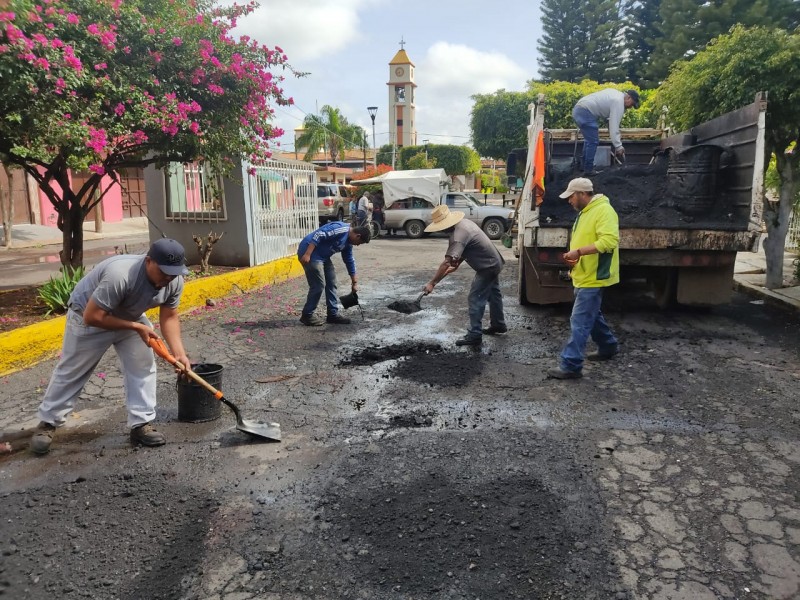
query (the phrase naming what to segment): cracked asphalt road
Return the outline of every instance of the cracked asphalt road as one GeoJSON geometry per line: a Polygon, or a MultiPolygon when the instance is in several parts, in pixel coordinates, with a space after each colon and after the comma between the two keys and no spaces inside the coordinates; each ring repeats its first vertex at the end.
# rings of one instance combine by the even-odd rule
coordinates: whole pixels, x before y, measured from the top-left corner
{"type": "MultiPolygon", "coordinates": [[[[50,454],[40,459],[22,451],[0,458],[0,594],[12,598],[182,599],[215,600],[338,598],[391,599],[489,598],[701,600],[719,598],[787,599],[800,597],[799,388],[798,318],[737,295],[731,305],[710,311],[659,312],[637,287],[618,289],[608,299],[607,316],[621,340],[622,353],[612,362],[587,365],[584,380],[562,382],[544,379],[568,333],[569,307],[522,308],[516,304],[516,261],[508,250],[503,282],[510,333],[485,340],[480,351],[454,347],[466,323],[466,293],[473,272],[465,267],[446,279],[412,316],[387,310],[392,299],[414,299],[440,261],[447,242],[437,239],[382,238],[357,249],[364,314],[350,326],[303,327],[296,321],[306,287],[302,278],[229,299],[183,318],[184,338],[193,360],[224,365],[222,388],[249,419],[280,422],[285,436],[281,444],[259,443],[236,431],[230,411],[208,423],[178,423],[175,377],[165,365],[159,370],[159,428],[167,434],[168,446],[148,450],[128,446],[119,363],[112,351],[103,360],[50,454]]],[[[52,361],[2,379],[1,437],[19,445],[35,422],[36,408],[53,366],[52,361]]]]}

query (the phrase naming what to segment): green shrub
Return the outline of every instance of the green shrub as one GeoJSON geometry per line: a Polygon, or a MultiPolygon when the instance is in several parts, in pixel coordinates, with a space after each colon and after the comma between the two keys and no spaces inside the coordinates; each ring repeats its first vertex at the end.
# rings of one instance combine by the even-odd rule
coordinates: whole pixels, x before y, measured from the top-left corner
{"type": "Polygon", "coordinates": [[[59,276],[51,276],[50,280],[38,289],[39,298],[48,308],[46,315],[56,312],[61,313],[66,312],[70,296],[75,287],[85,273],[84,267],[79,267],[75,269],[71,267],[62,267],[59,276]]]}

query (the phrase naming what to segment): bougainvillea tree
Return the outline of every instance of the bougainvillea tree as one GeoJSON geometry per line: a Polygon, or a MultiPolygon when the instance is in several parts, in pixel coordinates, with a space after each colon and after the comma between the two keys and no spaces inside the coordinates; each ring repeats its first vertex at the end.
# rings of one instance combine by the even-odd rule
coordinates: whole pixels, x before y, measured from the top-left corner
{"type": "Polygon", "coordinates": [[[253,11],[255,4],[218,8],[209,0],[10,0],[0,12],[0,160],[20,166],[35,179],[58,213],[58,225],[63,233],[62,265],[81,266],[83,255],[82,221],[126,168],[202,159],[223,172],[233,158],[243,156],[255,163],[269,155],[270,141],[283,133],[270,125],[274,106],[292,103],[282,92],[280,71],[292,71],[281,48],[268,48],[246,37],[234,38],[231,32],[239,18],[253,11]],[[71,189],[69,172],[87,171],[89,175],[79,189],[71,189]]]}

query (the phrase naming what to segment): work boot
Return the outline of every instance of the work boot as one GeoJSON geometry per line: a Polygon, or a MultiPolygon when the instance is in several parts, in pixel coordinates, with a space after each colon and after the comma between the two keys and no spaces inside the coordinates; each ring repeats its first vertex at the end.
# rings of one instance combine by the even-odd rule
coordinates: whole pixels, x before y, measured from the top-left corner
{"type": "Polygon", "coordinates": [[[319,326],[323,325],[323,320],[318,315],[311,313],[313,314],[307,315],[303,314],[300,319],[301,323],[307,326],[319,326]]]}
{"type": "Polygon", "coordinates": [[[613,350],[604,352],[596,351],[591,352],[586,355],[586,358],[591,361],[606,361],[611,359],[618,354],[619,351],[617,347],[614,347],[613,350]]]}
{"type": "Polygon", "coordinates": [[[477,346],[481,345],[482,341],[482,337],[478,336],[471,336],[467,335],[459,339],[455,342],[456,346],[477,346]]]}
{"type": "Polygon", "coordinates": [[[338,314],[329,314],[326,319],[326,322],[330,324],[335,324],[344,325],[351,324],[351,319],[342,316],[338,314]]]}
{"type": "Polygon", "coordinates": [[[130,436],[131,443],[135,445],[141,445],[151,447],[160,446],[166,444],[165,436],[161,433],[155,430],[150,423],[146,423],[146,424],[135,427],[131,429],[130,436]]]}
{"type": "Polygon", "coordinates": [[[508,330],[507,326],[503,325],[499,326],[491,325],[491,326],[482,330],[482,333],[488,335],[492,335],[505,334],[508,330]]]}
{"type": "Polygon", "coordinates": [[[548,369],[547,373],[547,377],[562,380],[582,378],[582,371],[571,371],[563,370],[558,367],[548,369]]]}
{"type": "Polygon", "coordinates": [[[44,422],[40,422],[36,428],[29,444],[29,448],[33,453],[41,455],[48,454],[56,428],[51,424],[44,422]]]}

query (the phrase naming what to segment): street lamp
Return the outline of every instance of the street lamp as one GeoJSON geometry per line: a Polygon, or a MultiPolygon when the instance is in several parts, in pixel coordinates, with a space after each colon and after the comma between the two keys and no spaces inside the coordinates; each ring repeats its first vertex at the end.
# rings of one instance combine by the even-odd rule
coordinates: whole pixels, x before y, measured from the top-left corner
{"type": "Polygon", "coordinates": [[[427,164],[428,158],[428,145],[429,139],[426,139],[422,140],[423,144],[425,147],[425,160],[427,164]]]}
{"type": "Polygon", "coordinates": [[[373,158],[375,167],[377,167],[377,154],[375,136],[375,120],[378,108],[377,106],[372,106],[367,108],[369,114],[372,122],[373,136],[373,158]]]}

